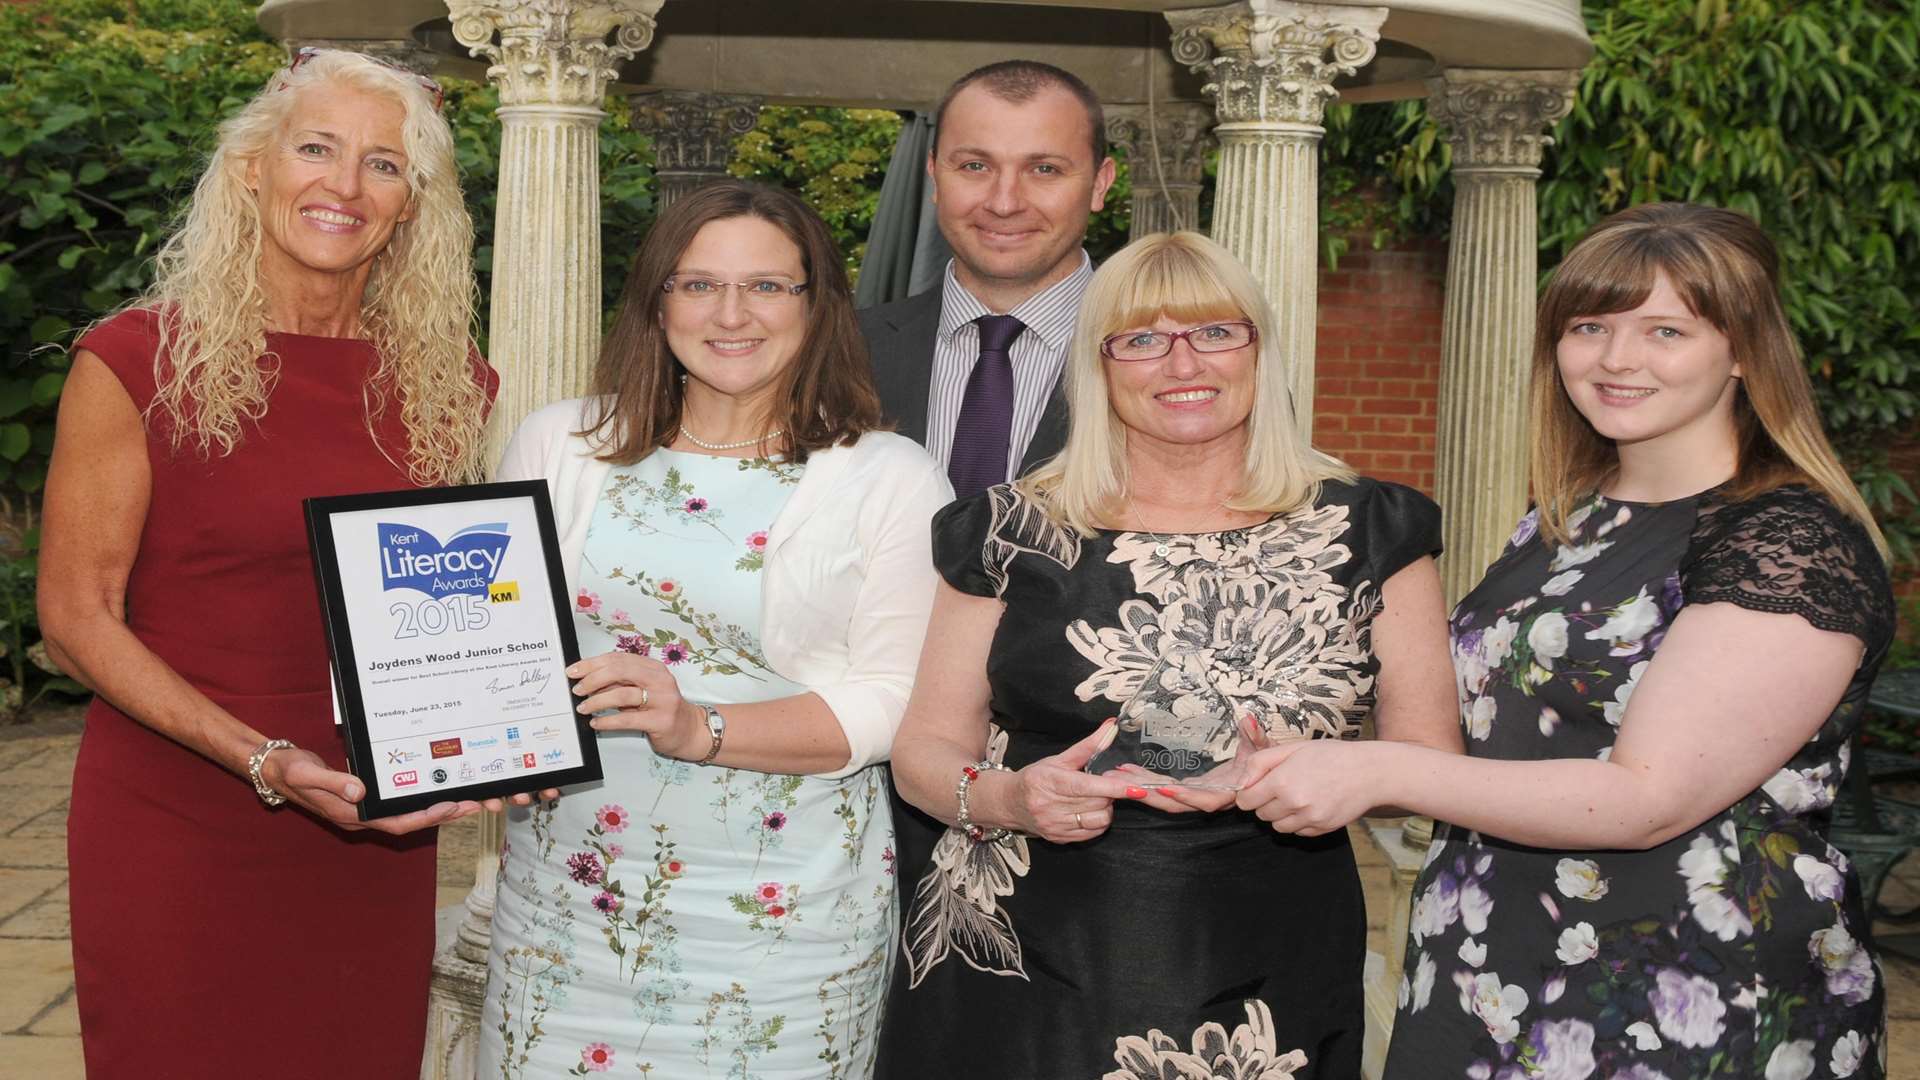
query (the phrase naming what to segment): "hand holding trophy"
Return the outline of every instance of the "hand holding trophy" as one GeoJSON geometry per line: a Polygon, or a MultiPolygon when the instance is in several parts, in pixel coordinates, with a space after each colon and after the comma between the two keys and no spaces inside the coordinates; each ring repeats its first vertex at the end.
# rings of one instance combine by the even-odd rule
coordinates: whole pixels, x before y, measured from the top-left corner
{"type": "Polygon", "coordinates": [[[1209,654],[1197,646],[1179,643],[1163,654],[1119,712],[1116,737],[1086,765],[1086,771],[1099,775],[1120,769],[1148,784],[1221,791],[1237,791],[1244,782],[1247,756],[1271,743],[1263,723],[1253,714],[1237,715],[1230,699],[1220,692],[1209,675],[1209,654]]]}

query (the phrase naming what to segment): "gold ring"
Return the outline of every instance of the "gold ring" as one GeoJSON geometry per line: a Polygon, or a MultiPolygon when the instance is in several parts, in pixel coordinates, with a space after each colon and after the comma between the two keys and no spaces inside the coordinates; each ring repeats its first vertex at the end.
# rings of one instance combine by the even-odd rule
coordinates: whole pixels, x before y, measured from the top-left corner
{"type": "Polygon", "coordinates": [[[644,709],[648,707],[650,695],[648,688],[642,687],[641,690],[640,709],[644,709]]]}
{"type": "Polygon", "coordinates": [[[1076,827],[1084,830],[1085,828],[1082,818],[1082,814],[1080,812],[1076,812],[1074,816],[1076,827]]]}

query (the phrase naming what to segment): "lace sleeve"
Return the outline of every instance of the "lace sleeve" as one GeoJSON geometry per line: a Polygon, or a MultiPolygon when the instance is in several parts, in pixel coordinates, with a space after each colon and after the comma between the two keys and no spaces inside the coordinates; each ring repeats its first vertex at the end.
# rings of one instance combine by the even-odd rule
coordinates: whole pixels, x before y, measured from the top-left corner
{"type": "Polygon", "coordinates": [[[1890,643],[1895,617],[1889,573],[1866,531],[1825,498],[1804,488],[1790,486],[1743,501],[1703,507],[1682,572],[1682,585],[1688,603],[1730,602],[1751,610],[1798,615],[1817,628],[1854,635],[1865,644],[1870,661],[1890,643]]]}

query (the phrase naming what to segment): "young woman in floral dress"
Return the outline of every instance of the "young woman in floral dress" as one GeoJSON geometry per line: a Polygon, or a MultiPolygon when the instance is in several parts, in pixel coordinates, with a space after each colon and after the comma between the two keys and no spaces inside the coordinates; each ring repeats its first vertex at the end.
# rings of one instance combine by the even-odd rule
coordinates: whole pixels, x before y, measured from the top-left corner
{"type": "MultiPolygon", "coordinates": [[[[819,217],[788,192],[728,180],[683,197],[658,219],[638,256],[596,374],[598,396],[544,408],[526,420],[504,456],[503,477],[547,479],[575,599],[583,661],[568,672],[595,718],[606,781],[509,817],[483,1020],[482,1075],[529,1079],[608,1072],[668,1078],[865,1078],[870,1071],[893,928],[892,828],[884,764],[910,685],[934,590],[928,522],[952,492],[940,469],[912,441],[874,429],[880,415],[839,254],[819,217]]],[[[527,753],[540,749],[538,730],[518,733],[527,753]]]]}
{"type": "Polygon", "coordinates": [[[1780,304],[1775,249],[1752,221],[1729,210],[1655,203],[1609,217],[1567,255],[1542,299],[1535,349],[1533,487],[1539,504],[1451,620],[1468,757],[1449,757],[1391,745],[1278,747],[1261,753],[1265,777],[1240,795],[1280,830],[1310,834],[1339,827],[1374,804],[1398,805],[1443,820],[1417,887],[1387,1075],[1398,1078],[1679,1080],[1763,1076],[1770,1080],[1884,1076],[1884,994],[1853,872],[1824,835],[1868,688],[1890,642],[1894,614],[1882,539],[1821,432],[1808,378],[1780,304]]]}

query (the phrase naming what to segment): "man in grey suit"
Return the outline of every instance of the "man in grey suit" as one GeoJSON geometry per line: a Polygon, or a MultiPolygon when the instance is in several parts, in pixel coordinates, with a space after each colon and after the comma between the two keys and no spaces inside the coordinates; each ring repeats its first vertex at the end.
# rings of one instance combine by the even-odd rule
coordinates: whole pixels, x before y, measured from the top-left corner
{"type": "Polygon", "coordinates": [[[884,410],[902,433],[921,442],[947,469],[961,498],[1025,472],[1062,449],[1066,433],[1066,408],[1059,386],[1078,305],[1093,270],[1083,244],[1089,216],[1102,208],[1116,168],[1105,150],[1104,117],[1098,99],[1080,78],[1051,65],[1016,59],[977,69],[950,86],[936,113],[935,143],[927,162],[939,227],[954,253],[939,289],[859,312],[884,410]]]}
{"type": "MultiPolygon", "coordinates": [[[[962,498],[1026,471],[1061,450],[1067,431],[1066,405],[1059,386],[1079,304],[1093,269],[1082,246],[1090,214],[1100,209],[1114,176],[1114,162],[1106,155],[1102,106],[1082,81],[1061,69],[1030,61],[1009,61],[972,71],[949,88],[936,114],[935,143],[927,162],[940,229],[954,253],[938,289],[859,312],[884,410],[902,433],[922,443],[947,469],[962,498]]],[[[897,872],[905,890],[916,887],[945,826],[898,797],[892,794],[897,872]]]]}

